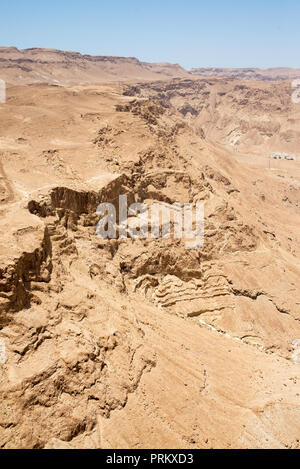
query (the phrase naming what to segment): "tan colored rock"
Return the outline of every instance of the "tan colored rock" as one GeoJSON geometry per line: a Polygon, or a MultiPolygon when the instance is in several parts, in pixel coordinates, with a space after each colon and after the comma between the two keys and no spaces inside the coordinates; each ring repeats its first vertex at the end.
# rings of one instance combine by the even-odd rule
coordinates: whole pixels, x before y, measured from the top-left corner
{"type": "MultiPolygon", "coordinates": [[[[132,83],[123,88],[113,83],[60,86],[40,85],[7,87],[8,102],[0,108],[1,129],[0,162],[0,448],[299,448],[300,431],[299,350],[300,327],[299,296],[299,161],[278,161],[269,169],[269,151],[295,152],[299,146],[299,109],[291,104],[288,83],[193,78],[132,83]],[[149,208],[155,201],[163,205],[205,202],[205,241],[201,250],[187,250],[184,239],[100,239],[96,234],[98,203],[118,201],[118,194],[127,195],[129,204],[144,201],[149,208]]],[[[56,68],[59,51],[1,51],[10,61],[27,54],[46,59],[56,68]]],[[[75,55],[71,60],[82,60],[94,67],[93,59],[75,55]]],[[[140,63],[129,61],[131,78],[140,63]]]]}

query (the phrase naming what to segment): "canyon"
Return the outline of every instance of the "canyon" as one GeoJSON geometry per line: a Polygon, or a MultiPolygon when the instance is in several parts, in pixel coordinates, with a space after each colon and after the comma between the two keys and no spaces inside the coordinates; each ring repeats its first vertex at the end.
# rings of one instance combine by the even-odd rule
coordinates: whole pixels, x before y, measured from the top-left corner
{"type": "Polygon", "coordinates": [[[0,354],[0,448],[108,448],[300,448],[300,303],[299,286],[300,106],[292,101],[291,75],[272,74],[272,79],[250,74],[246,79],[235,74],[206,76],[171,64],[147,64],[128,58],[95,58],[53,50],[2,48],[0,52],[0,78],[7,80],[6,103],[0,105],[0,342],[4,348],[0,354]],[[119,195],[126,195],[129,203],[204,204],[204,244],[201,249],[187,250],[183,239],[163,238],[131,238],[101,239],[96,233],[98,204],[108,202],[117,205],[119,195]],[[293,160],[270,159],[270,154],[279,152],[296,156],[293,160]]]}

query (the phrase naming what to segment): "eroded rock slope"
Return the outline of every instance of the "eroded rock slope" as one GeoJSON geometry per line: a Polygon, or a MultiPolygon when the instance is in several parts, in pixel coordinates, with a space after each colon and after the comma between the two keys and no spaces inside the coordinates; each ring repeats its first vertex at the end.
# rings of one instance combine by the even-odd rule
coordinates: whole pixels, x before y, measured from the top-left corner
{"type": "Polygon", "coordinates": [[[17,136],[12,123],[5,128],[2,158],[7,186],[11,188],[13,199],[6,195],[1,202],[0,338],[5,349],[0,366],[0,447],[5,448],[103,448],[146,447],[177,448],[282,447],[299,448],[300,420],[298,340],[300,336],[298,241],[299,212],[298,208],[299,184],[296,179],[297,161],[274,172],[241,161],[235,153],[206,137],[192,118],[191,108],[178,107],[184,89],[184,98],[194,110],[194,86],[182,81],[181,88],[173,82],[124,88],[125,96],[117,86],[66,89],[34,87],[36,106],[27,101],[28,95],[18,95],[18,89],[12,90],[9,112],[30,113],[30,122],[24,122],[23,134],[17,136]],[[205,211],[205,241],[202,249],[187,250],[184,239],[163,238],[155,239],[102,239],[96,234],[97,206],[102,202],[117,203],[119,195],[127,195],[128,202],[144,202],[150,207],[155,202],[164,205],[204,202],[205,211]],[[36,134],[36,122],[42,122],[46,135],[36,134]],[[55,103],[56,121],[50,108],[48,102],[55,103]],[[27,172],[29,161],[33,171],[27,172]]]}

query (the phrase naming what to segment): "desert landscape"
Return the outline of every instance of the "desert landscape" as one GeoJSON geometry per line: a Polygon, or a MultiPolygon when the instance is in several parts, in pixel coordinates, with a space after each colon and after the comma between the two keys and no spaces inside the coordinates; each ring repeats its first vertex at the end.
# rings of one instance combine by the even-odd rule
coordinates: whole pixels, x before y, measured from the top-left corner
{"type": "Polygon", "coordinates": [[[300,449],[300,110],[300,104],[293,102],[291,81],[300,77],[300,69],[191,69],[167,63],[146,63],[134,58],[90,56],[51,49],[20,49],[3,46],[0,50],[0,78],[6,82],[6,101],[0,109],[0,449],[42,449],[181,448],[194,449],[279,448],[300,449]],[[127,195],[128,201],[165,204],[204,203],[204,244],[201,249],[187,250],[183,238],[131,238],[101,239],[96,233],[98,204],[105,202],[116,204],[120,195],[127,195]]]}

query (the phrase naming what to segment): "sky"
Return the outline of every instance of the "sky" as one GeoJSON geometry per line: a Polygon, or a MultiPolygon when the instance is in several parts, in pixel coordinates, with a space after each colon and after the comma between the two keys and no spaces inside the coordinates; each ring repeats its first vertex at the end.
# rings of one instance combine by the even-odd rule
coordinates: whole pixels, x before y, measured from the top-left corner
{"type": "Polygon", "coordinates": [[[0,46],[15,46],[19,48],[43,47],[70,50],[93,55],[111,55],[136,57],[143,61],[178,63],[186,68],[199,67],[260,67],[265,68],[283,66],[300,68],[300,0],[151,0],[25,0],[0,0],[0,46]]]}

